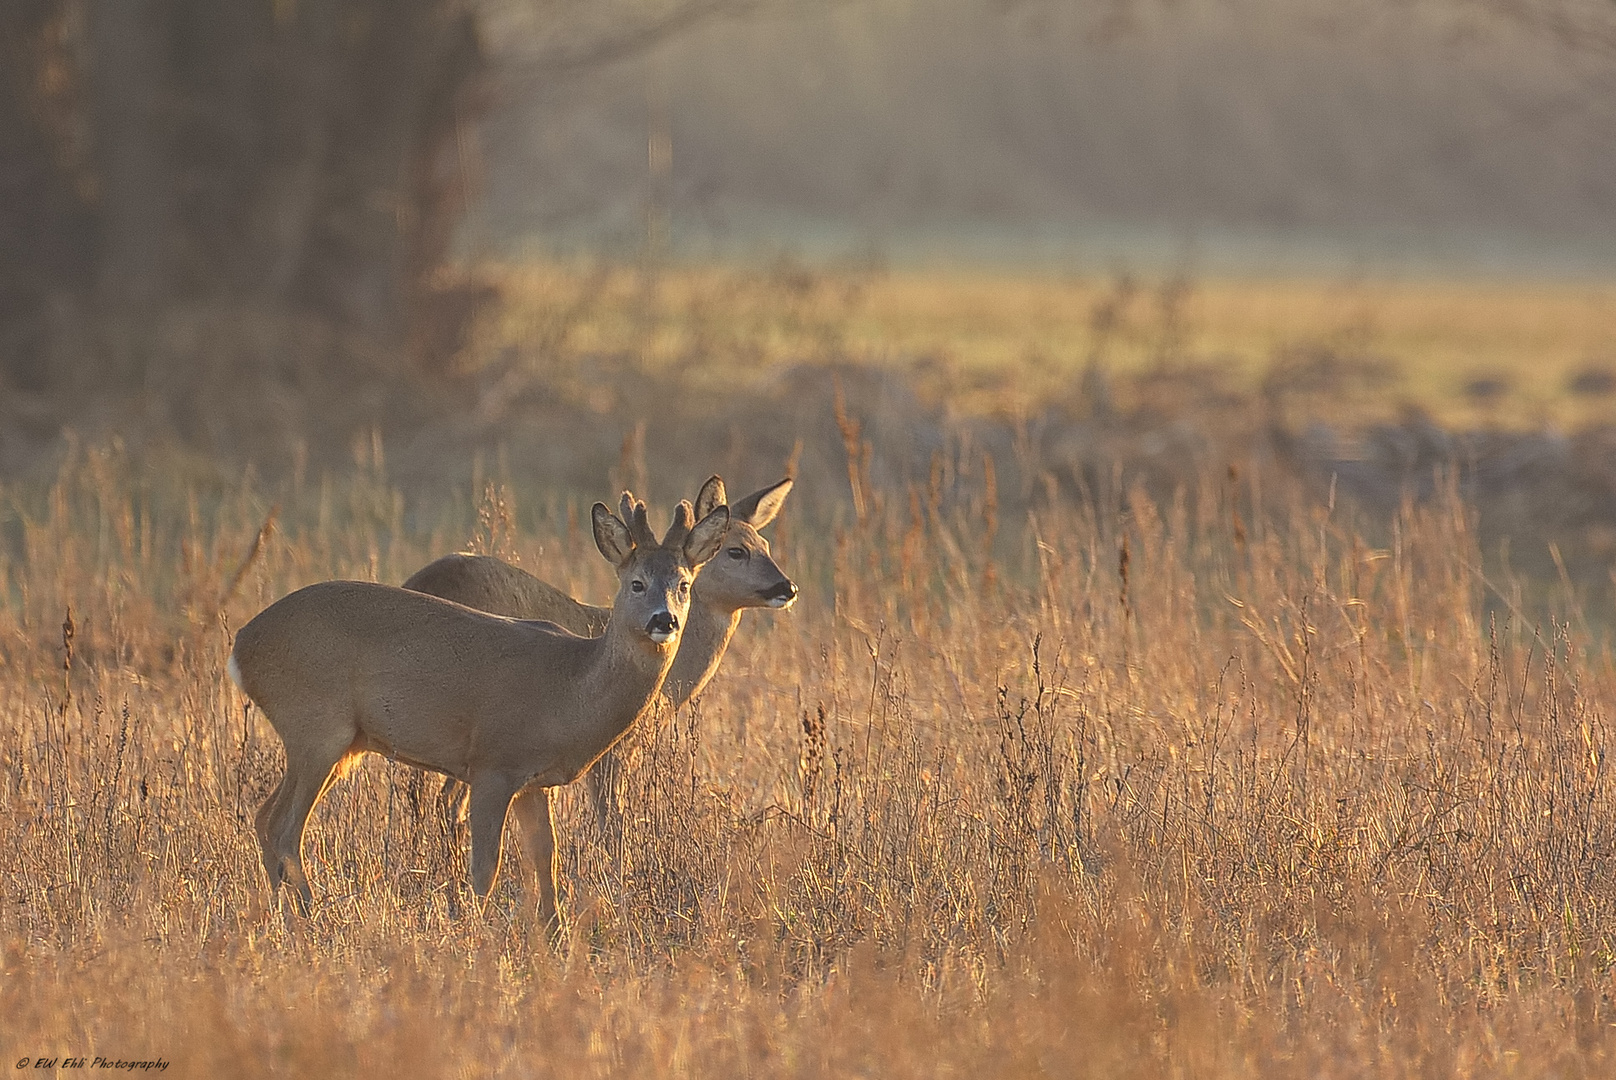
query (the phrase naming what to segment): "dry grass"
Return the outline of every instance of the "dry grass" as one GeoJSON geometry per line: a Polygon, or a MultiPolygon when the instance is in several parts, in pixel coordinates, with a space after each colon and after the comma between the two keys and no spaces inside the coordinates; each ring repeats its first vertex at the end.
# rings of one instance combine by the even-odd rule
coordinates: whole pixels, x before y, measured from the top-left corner
{"type": "Polygon", "coordinates": [[[11,1056],[165,1057],[177,1075],[755,1075],[1299,1077],[1609,1076],[1615,1062],[1616,821],[1606,767],[1616,670],[1564,626],[1484,615],[1479,549],[1456,496],[1405,508],[1375,547],[1350,517],[1255,463],[1186,472],[1168,499],[1134,487],[1087,499],[1056,494],[1001,530],[993,469],[965,437],[949,436],[927,484],[883,482],[848,421],[850,500],[786,507],[775,550],[804,593],[793,613],[749,619],[700,707],[643,733],[621,789],[622,831],[605,832],[571,791],[559,800],[566,941],[553,951],[533,925],[514,850],[487,916],[467,913],[463,843],[448,847],[429,777],[373,758],[317,809],[306,845],[318,909],[306,922],[267,904],[250,817],[278,775],[280,746],[222,673],[232,628],[289,588],[334,575],[394,581],[469,537],[597,600],[607,596],[608,570],[578,525],[579,502],[556,494],[435,506],[390,485],[376,450],[337,479],[185,486],[114,451],[74,452],[51,487],[5,489],[8,560],[0,619],[0,848],[0,1049],[11,1056]]]}

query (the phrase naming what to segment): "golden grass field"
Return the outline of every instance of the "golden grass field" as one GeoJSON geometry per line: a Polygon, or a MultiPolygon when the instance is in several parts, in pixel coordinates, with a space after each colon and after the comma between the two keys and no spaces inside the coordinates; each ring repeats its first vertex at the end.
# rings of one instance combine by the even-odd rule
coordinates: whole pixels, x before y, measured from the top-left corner
{"type": "MultiPolygon", "coordinates": [[[[0,1065],[80,1056],[169,1062],[165,1075],[513,1076],[1598,1077],[1616,1074],[1616,808],[1608,768],[1616,669],[1569,596],[1496,576],[1454,485],[1375,521],[1263,459],[1202,459],[1167,485],[1121,482],[1090,494],[1023,476],[945,419],[904,439],[936,438],[929,471],[905,482],[882,467],[895,417],[850,394],[820,444],[798,445],[802,490],[770,531],[776,559],[803,589],[793,611],[750,614],[699,706],[636,731],[612,829],[570,788],[558,800],[564,935],[552,948],[534,922],[515,844],[486,914],[469,904],[464,836],[438,814],[436,778],[372,757],[321,802],[305,843],[317,907],[305,920],[267,896],[251,817],[280,775],[279,741],[224,676],[232,630],[289,589],[338,575],[397,583],[431,558],[470,543],[602,603],[614,586],[581,521],[616,481],[649,475],[662,515],[717,467],[737,492],[779,477],[781,460],[662,458],[654,430],[598,464],[598,491],[547,485],[516,457],[445,498],[392,479],[382,440],[357,443],[351,464],[259,479],[252,469],[181,473],[112,442],[69,448],[52,478],[0,486],[0,851],[0,1065]]],[[[1050,369],[1082,371],[1110,284],[1011,285],[853,275],[774,284],[758,315],[743,274],[693,273],[657,285],[661,316],[625,298],[635,277],[537,268],[509,287],[515,301],[483,330],[484,356],[538,339],[558,366],[629,348],[680,418],[719,414],[739,362],[949,354],[909,366],[919,394],[962,395],[960,409],[1011,409],[1050,369]]],[[[1597,359],[1612,292],[1354,288],[1415,389],[1448,377],[1412,371],[1429,343],[1434,372],[1508,367],[1527,396],[1551,357],[1567,371],[1597,359]]],[[[1361,316],[1325,288],[1221,285],[1193,289],[1184,349],[1248,355],[1341,333],[1361,316]]],[[[591,412],[595,423],[631,432],[652,407],[628,392],[591,412]]],[[[737,447],[795,436],[730,424],[737,447]]]]}
{"type": "Polygon", "coordinates": [[[1124,373],[1193,360],[1210,363],[1248,389],[1286,352],[1321,347],[1386,363],[1396,394],[1380,404],[1414,401],[1449,422],[1575,425],[1609,415],[1608,402],[1588,402],[1567,391],[1567,381],[1586,371],[1616,371],[1616,287],[1604,282],[1358,278],[1273,279],[1153,277],[1125,273],[1066,277],[942,269],[895,272],[853,265],[826,271],[783,259],[761,271],[722,266],[687,267],[647,278],[631,269],[556,262],[493,269],[512,300],[488,332],[498,346],[557,340],[563,351],[632,352],[652,367],[760,369],[777,362],[836,352],[876,363],[910,361],[925,382],[950,374],[945,388],[956,407],[1022,410],[1035,406],[1097,358],[1124,373]],[[1465,390],[1480,379],[1504,384],[1479,402],[1465,390]]]}

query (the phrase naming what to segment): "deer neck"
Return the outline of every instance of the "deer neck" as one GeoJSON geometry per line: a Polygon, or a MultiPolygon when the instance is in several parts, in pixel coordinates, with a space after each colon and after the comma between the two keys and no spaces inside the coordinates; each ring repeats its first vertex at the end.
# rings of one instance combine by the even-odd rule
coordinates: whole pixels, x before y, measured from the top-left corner
{"type": "Polygon", "coordinates": [[[580,681],[578,699],[586,705],[579,720],[579,740],[590,759],[609,748],[642,715],[654,704],[673,662],[675,650],[669,647],[652,648],[621,620],[610,620],[602,637],[593,640],[597,643],[595,660],[586,676],[580,681]]]}
{"type": "Polygon", "coordinates": [[[663,687],[675,709],[681,707],[692,697],[700,693],[716,672],[741,618],[741,609],[728,609],[703,601],[698,588],[692,600],[678,650],[663,687]]]}

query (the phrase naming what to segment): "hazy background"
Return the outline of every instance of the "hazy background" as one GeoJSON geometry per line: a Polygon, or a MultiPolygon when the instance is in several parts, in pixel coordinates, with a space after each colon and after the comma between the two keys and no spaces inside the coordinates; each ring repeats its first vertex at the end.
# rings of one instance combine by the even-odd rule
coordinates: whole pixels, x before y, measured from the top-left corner
{"type": "Polygon", "coordinates": [[[1387,269],[1446,272],[1603,273],[1615,260],[1616,148],[1612,141],[1611,56],[1590,30],[1567,36],[1496,4],[1218,0],[1091,4],[1017,0],[862,0],[832,4],[762,5],[741,16],[715,17],[621,62],[555,75],[536,52],[527,5],[491,7],[487,40],[500,87],[481,131],[486,183],[461,235],[466,252],[638,251],[646,242],[648,214],[665,218],[676,254],[707,258],[790,248],[812,255],[877,253],[894,259],[1091,268],[1119,261],[1255,270],[1387,269]],[[672,167],[662,176],[648,167],[648,141],[666,136],[672,167]]]}
{"type": "Polygon", "coordinates": [[[0,476],[49,477],[75,441],[170,455],[195,475],[297,477],[384,454],[395,477],[460,493],[496,459],[515,482],[580,497],[629,479],[671,498],[721,466],[760,484],[800,464],[799,504],[845,510],[847,421],[863,423],[876,471],[896,486],[923,479],[950,438],[992,449],[1017,513],[1063,484],[1071,496],[1143,475],[1165,493],[1208,461],[1255,455],[1386,510],[1443,464],[1462,471],[1500,531],[1562,519],[1565,532],[1608,527],[1577,550],[1600,583],[1616,536],[1616,439],[1606,432],[1616,381],[1616,109],[1616,6],[1603,0],[1092,0],[130,0],[17,0],[0,11],[0,476]]]}

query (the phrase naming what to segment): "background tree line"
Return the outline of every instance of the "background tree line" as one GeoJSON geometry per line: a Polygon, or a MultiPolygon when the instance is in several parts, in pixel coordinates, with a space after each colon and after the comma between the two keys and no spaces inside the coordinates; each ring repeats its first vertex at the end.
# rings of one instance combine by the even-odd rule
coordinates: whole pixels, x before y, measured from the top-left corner
{"type": "Polygon", "coordinates": [[[0,7],[0,375],[13,388],[43,391],[67,376],[47,361],[51,321],[137,318],[191,302],[311,316],[382,345],[401,369],[431,368],[451,352],[478,299],[476,288],[446,281],[441,273],[478,167],[471,130],[491,97],[483,40],[490,17],[528,38],[523,77],[541,80],[619,60],[708,15],[749,7],[748,0],[515,0],[482,4],[459,0],[10,0],[0,7]]]}
{"type": "Polygon", "coordinates": [[[123,0],[117,3],[17,0],[0,8],[5,79],[0,108],[0,352],[12,385],[41,390],[54,378],[41,359],[47,307],[65,297],[89,316],[203,299],[312,313],[400,345],[418,361],[429,342],[421,336],[445,298],[432,285],[465,193],[456,134],[477,108],[482,56],[474,11],[452,0],[123,0]]]}

